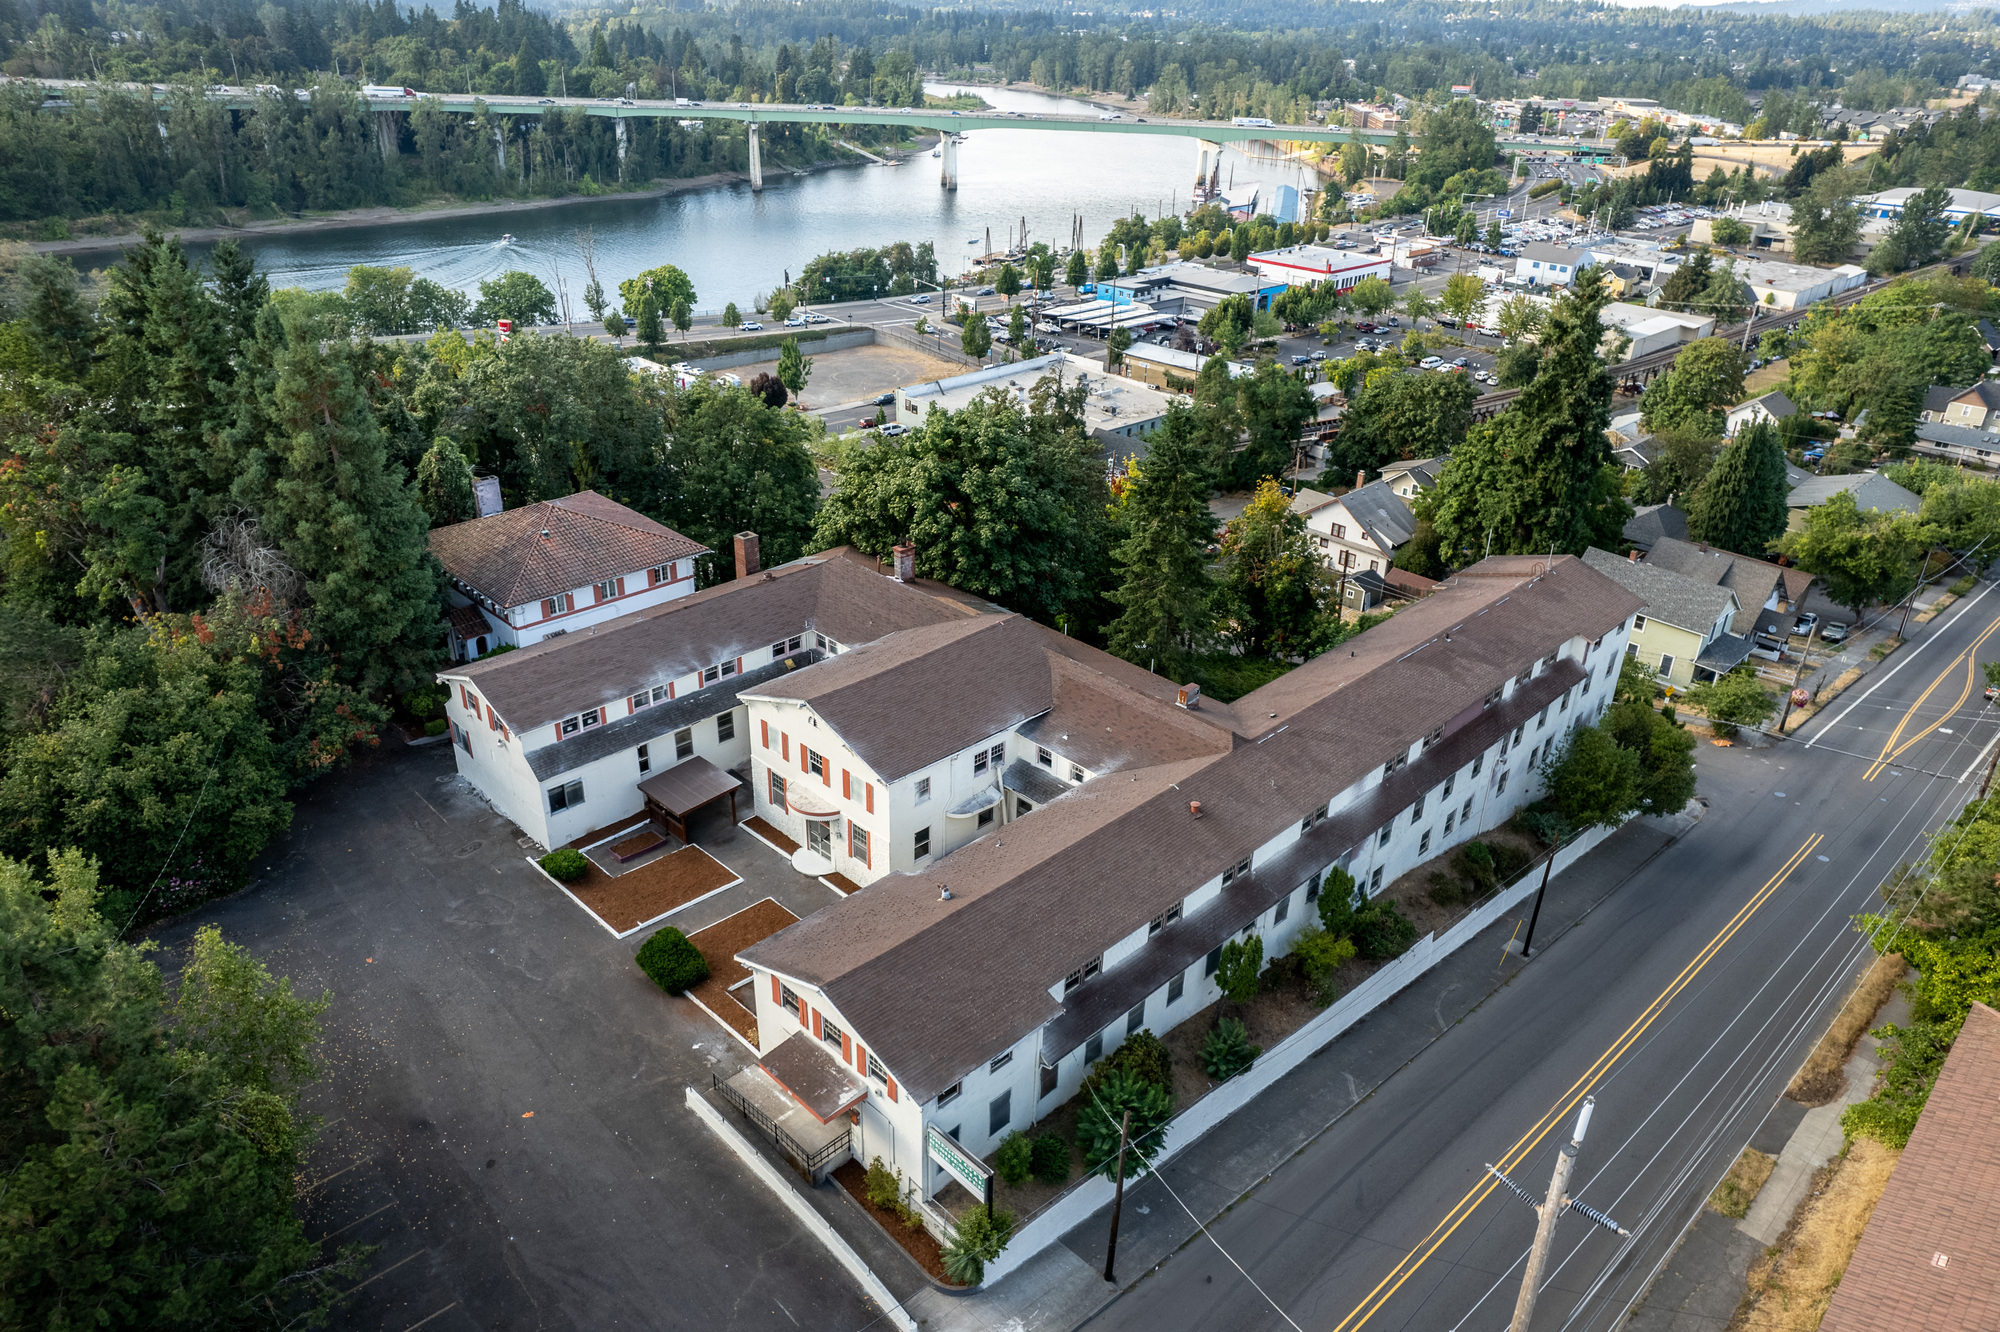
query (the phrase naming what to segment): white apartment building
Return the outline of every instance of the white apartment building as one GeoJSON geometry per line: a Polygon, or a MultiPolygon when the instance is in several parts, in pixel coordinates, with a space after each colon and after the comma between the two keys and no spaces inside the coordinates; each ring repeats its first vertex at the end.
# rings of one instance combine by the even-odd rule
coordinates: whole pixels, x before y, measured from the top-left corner
{"type": "Polygon", "coordinates": [[[477,659],[502,645],[524,648],[554,635],[575,632],[695,591],[695,559],[709,548],[593,491],[584,492],[433,530],[428,541],[450,579],[451,656],[456,660],[477,659]]]}

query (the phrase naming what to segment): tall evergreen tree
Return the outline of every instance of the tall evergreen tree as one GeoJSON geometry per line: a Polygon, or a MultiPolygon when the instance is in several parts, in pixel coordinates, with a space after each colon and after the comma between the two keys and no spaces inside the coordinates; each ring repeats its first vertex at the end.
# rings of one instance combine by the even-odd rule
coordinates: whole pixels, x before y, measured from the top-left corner
{"type": "Polygon", "coordinates": [[[419,461],[416,468],[416,484],[418,501],[433,528],[467,521],[476,516],[476,500],[471,470],[457,443],[448,436],[440,435],[419,461]]]}
{"type": "Polygon", "coordinates": [[[331,338],[309,312],[295,312],[289,325],[276,306],[267,306],[257,323],[256,380],[247,390],[226,444],[234,479],[230,495],[255,513],[303,579],[311,629],[328,647],[341,677],[366,691],[390,684],[406,687],[428,669],[442,645],[443,574],[426,545],[427,522],[413,486],[386,456],[384,437],[354,369],[357,350],[343,339],[331,338]]]}
{"type": "Polygon", "coordinates": [[[544,72],[532,49],[528,38],[524,36],[514,59],[515,94],[527,96],[540,96],[547,90],[544,72]]]}
{"type": "Polygon", "coordinates": [[[1123,538],[1111,552],[1118,585],[1108,598],[1124,608],[1109,627],[1109,650],[1142,665],[1200,652],[1215,635],[1217,586],[1209,571],[1209,548],[1215,543],[1217,524],[1207,500],[1215,482],[1215,451],[1205,439],[1193,408],[1174,402],[1148,441],[1148,453],[1124,491],[1122,519],[1123,538]]]}
{"type": "Polygon", "coordinates": [[[1688,515],[1690,537],[1727,551],[1762,558],[1769,544],[1784,533],[1788,519],[1785,461],[1777,435],[1770,423],[1761,421],[1740,431],[1723,451],[1697,491],[1688,515]]]}
{"type": "Polygon", "coordinates": [[[1586,546],[1614,542],[1631,509],[1618,494],[1607,436],[1614,382],[1599,353],[1604,331],[1599,315],[1608,298],[1602,269],[1590,267],[1555,304],[1541,338],[1543,353],[1535,376],[1509,408],[1472,432],[1444,469],[1437,484],[1420,501],[1419,516],[1432,520],[1452,564],[1490,552],[1496,554],[1581,553],[1586,546]]]}

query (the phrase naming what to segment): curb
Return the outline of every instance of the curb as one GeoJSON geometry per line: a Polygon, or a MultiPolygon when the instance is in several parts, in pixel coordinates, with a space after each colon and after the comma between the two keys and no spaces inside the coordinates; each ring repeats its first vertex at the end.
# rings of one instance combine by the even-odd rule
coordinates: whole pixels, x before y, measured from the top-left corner
{"type": "Polygon", "coordinates": [[[883,1310],[883,1318],[903,1332],[918,1332],[918,1325],[849,1244],[822,1218],[751,1144],[691,1087],[686,1087],[686,1103],[702,1121],[749,1169],[855,1279],[865,1295],[883,1310]]]}

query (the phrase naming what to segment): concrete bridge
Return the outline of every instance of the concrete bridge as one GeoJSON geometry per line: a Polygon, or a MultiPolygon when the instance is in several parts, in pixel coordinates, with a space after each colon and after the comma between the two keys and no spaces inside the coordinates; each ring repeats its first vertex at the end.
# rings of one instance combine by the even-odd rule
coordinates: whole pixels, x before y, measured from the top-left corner
{"type": "MultiPolygon", "coordinates": [[[[1087,114],[938,110],[934,109],[614,98],[491,96],[458,93],[378,94],[363,90],[363,100],[375,114],[385,154],[395,152],[397,117],[423,98],[451,113],[526,116],[571,108],[618,121],[639,117],[743,122],[747,129],[752,190],[762,190],[761,126],[774,123],[898,126],[941,133],[941,188],[957,189],[957,135],[977,130],[1017,130],[1182,137],[1194,141],[1199,177],[1207,180],[1225,144],[1255,141],[1283,143],[1361,144],[1379,148],[1395,143],[1397,132],[1338,126],[1188,119],[1105,109],[1087,114]]],[[[1608,144],[1514,137],[1497,140],[1503,151],[1519,150],[1566,156],[1604,156],[1615,150],[1608,144]]],[[[263,90],[247,87],[215,86],[208,95],[234,110],[255,110],[263,90]]],[[[57,97],[90,88],[85,81],[41,80],[44,87],[57,97]]],[[[131,91],[148,86],[162,99],[170,90],[166,85],[127,85],[131,91]]],[[[1410,143],[1420,144],[1422,136],[1411,134],[1410,143]]]]}

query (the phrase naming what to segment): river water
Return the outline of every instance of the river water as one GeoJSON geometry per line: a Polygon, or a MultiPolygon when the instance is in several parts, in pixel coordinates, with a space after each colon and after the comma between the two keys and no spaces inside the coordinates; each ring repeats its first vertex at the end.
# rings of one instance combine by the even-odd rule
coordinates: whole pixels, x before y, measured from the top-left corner
{"type": "MultiPolygon", "coordinates": [[[[689,272],[703,310],[734,302],[748,311],[752,298],[776,288],[815,254],[905,241],[934,244],[942,273],[955,275],[984,247],[988,227],[997,249],[1026,221],[1028,240],[1068,246],[1072,214],[1081,214],[1086,246],[1098,242],[1116,217],[1136,211],[1150,218],[1187,208],[1197,164],[1193,139],[1021,129],[974,131],[960,147],[958,191],[938,187],[940,161],[925,154],[893,167],[863,166],[792,176],[768,166],[761,196],[742,182],[645,199],[591,201],[535,210],[258,237],[244,244],[275,287],[339,288],[352,265],[405,265],[441,284],[475,294],[478,283],[512,269],[528,270],[556,290],[563,279],[578,318],[588,318],[580,299],[585,280],[574,237],[586,225],[595,235],[597,274],[609,292],[618,281],[665,262],[689,272]]],[[[1282,158],[1248,156],[1231,147],[1222,161],[1222,183],[1313,186],[1312,171],[1282,158]]],[[[976,92],[1001,111],[1089,113],[1087,104],[1037,93],[931,84],[933,93],[976,92]]]]}

